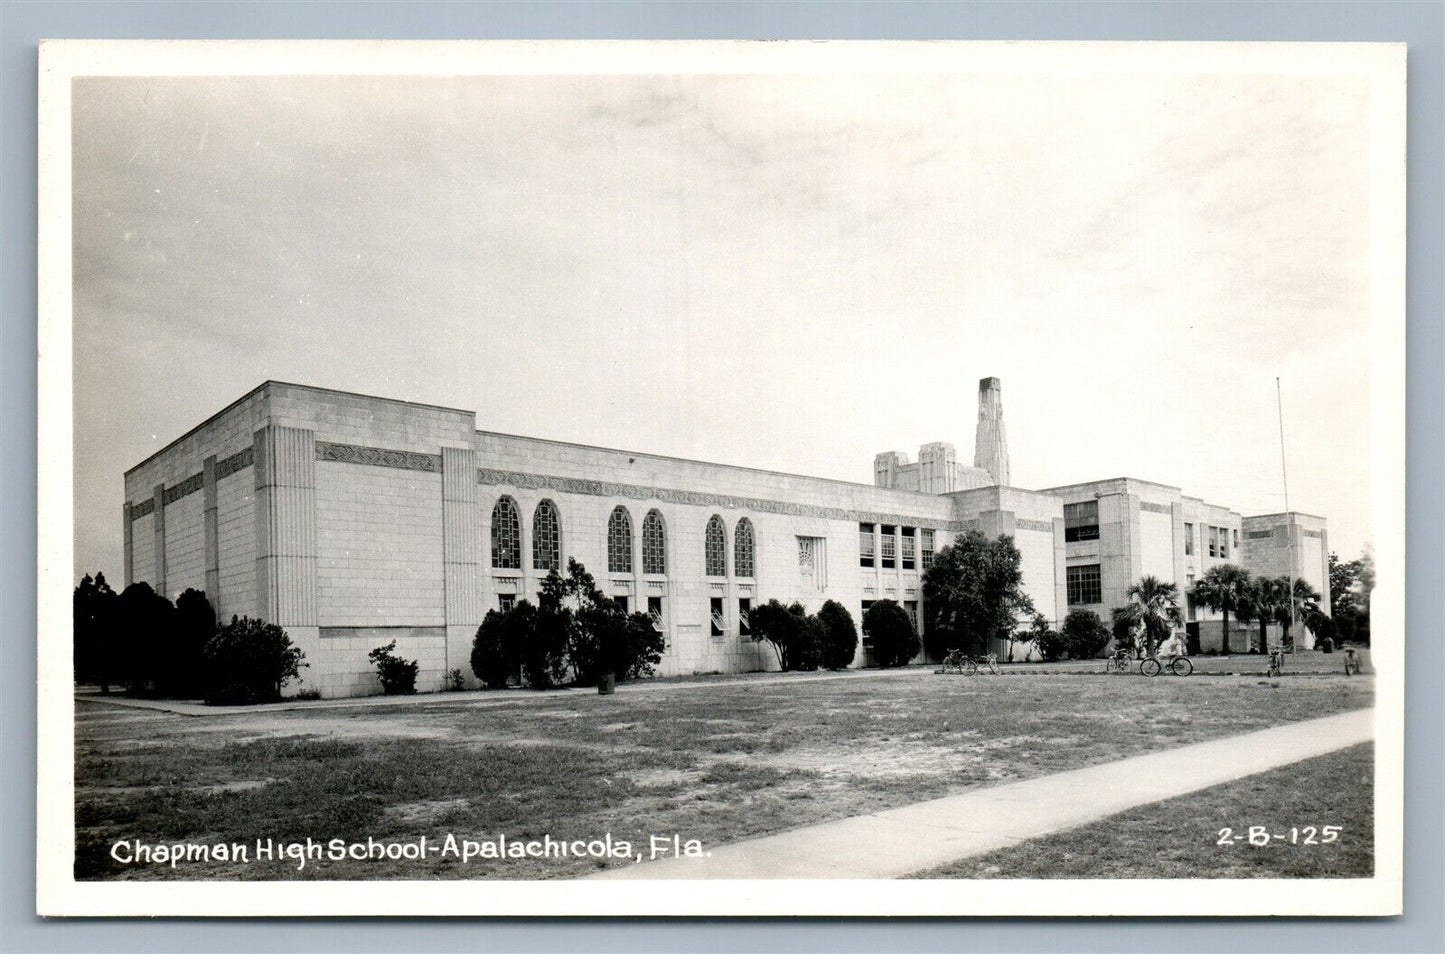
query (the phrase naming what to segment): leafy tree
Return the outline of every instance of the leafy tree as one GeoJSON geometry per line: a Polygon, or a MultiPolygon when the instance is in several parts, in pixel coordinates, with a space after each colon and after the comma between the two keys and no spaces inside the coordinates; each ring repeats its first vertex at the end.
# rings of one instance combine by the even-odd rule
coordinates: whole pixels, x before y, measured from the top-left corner
{"type": "Polygon", "coordinates": [[[230,623],[220,628],[207,644],[205,652],[208,674],[208,683],[205,699],[208,704],[240,705],[278,700],[287,681],[299,678],[299,670],[305,666],[304,655],[280,626],[251,618],[233,616],[230,623]]]}
{"type": "Polygon", "coordinates": [[[521,671],[523,652],[529,638],[537,610],[529,601],[521,600],[506,610],[489,610],[475,636],[470,659],[472,671],[485,687],[491,689],[505,688],[507,680],[521,671]]]}
{"type": "Polygon", "coordinates": [[[908,614],[895,600],[883,599],[872,604],[864,615],[863,627],[870,637],[874,659],[881,668],[904,666],[921,650],[921,641],[908,614]]]}
{"type": "Polygon", "coordinates": [[[1370,598],[1375,582],[1375,571],[1372,553],[1367,548],[1358,560],[1341,561],[1335,553],[1329,553],[1329,584],[1331,609],[1337,634],[1341,640],[1356,640],[1369,643],[1370,598]]]}
{"type": "Polygon", "coordinates": [[[197,695],[204,689],[205,646],[214,635],[217,627],[216,613],[203,591],[187,588],[177,599],[175,606],[175,624],[171,632],[171,638],[158,672],[159,687],[163,693],[173,695],[197,695]]]}
{"type": "Polygon", "coordinates": [[[119,656],[118,672],[132,693],[141,694],[157,690],[165,680],[166,661],[174,643],[175,609],[169,600],[157,594],[147,582],[132,583],[119,596],[116,606],[116,634],[119,656]]]}
{"type": "Polygon", "coordinates": [[[1062,628],[1062,634],[1068,649],[1069,656],[1074,659],[1086,659],[1093,658],[1103,651],[1111,637],[1110,630],[1094,611],[1083,609],[1073,609],[1067,616],[1062,628]]]}
{"type": "Polygon", "coordinates": [[[1175,583],[1162,581],[1151,575],[1146,575],[1128,589],[1129,604],[1114,611],[1116,627],[1126,628],[1131,636],[1137,633],[1143,640],[1143,648],[1147,655],[1153,656],[1160,645],[1170,639],[1175,631],[1183,627],[1183,619],[1178,604],[1178,589],[1175,583]]]}
{"type": "Polygon", "coordinates": [[[1267,628],[1269,623],[1274,622],[1288,621],[1288,582],[1286,578],[1257,577],[1251,579],[1237,612],[1241,621],[1256,620],[1259,626],[1259,634],[1256,648],[1259,653],[1268,653],[1267,628]]]}
{"type": "Polygon", "coordinates": [[[527,635],[522,654],[522,669],[527,684],[531,689],[544,690],[566,682],[569,665],[569,651],[574,623],[573,608],[569,605],[567,583],[554,568],[543,581],[536,614],[527,635]]]}
{"type": "Polygon", "coordinates": [[[1065,636],[1051,627],[1048,620],[1041,614],[1036,614],[1030,629],[1030,634],[1033,644],[1043,661],[1054,661],[1064,657],[1068,649],[1068,644],[1065,636]]]}
{"type": "Polygon", "coordinates": [[[73,592],[73,653],[76,682],[97,683],[103,693],[109,693],[111,686],[122,681],[119,671],[120,661],[116,636],[118,595],[111,588],[102,573],[98,572],[93,579],[87,573],[73,592]]]}
{"type": "Polygon", "coordinates": [[[828,600],[821,607],[817,616],[823,626],[819,643],[819,665],[830,670],[841,670],[852,664],[857,652],[858,634],[853,618],[846,607],[836,601],[828,600]]]}
{"type": "Polygon", "coordinates": [[[407,695],[414,694],[419,665],[417,661],[404,659],[395,654],[396,640],[392,640],[387,645],[375,648],[368,653],[368,657],[376,667],[379,680],[386,695],[407,695]]]}
{"type": "Polygon", "coordinates": [[[623,616],[622,642],[616,645],[618,655],[614,656],[613,670],[618,680],[645,678],[653,676],[661,659],[664,648],[664,635],[657,631],[650,616],[642,611],[623,616]]]}
{"type": "Polygon", "coordinates": [[[773,647],[782,670],[789,671],[802,668],[813,653],[806,644],[812,635],[805,630],[806,611],[798,602],[787,607],[774,598],[751,609],[749,614],[751,637],[755,642],[767,641],[773,647]]]}
{"type": "Polygon", "coordinates": [[[1222,613],[1222,650],[1225,655],[1230,654],[1229,637],[1229,614],[1237,611],[1241,604],[1247,603],[1250,587],[1250,576],[1246,571],[1233,564],[1223,564],[1211,568],[1198,579],[1190,592],[1190,597],[1198,604],[1222,613]]]}
{"type": "Polygon", "coordinates": [[[940,657],[953,647],[975,654],[983,652],[990,639],[1009,639],[1016,630],[1020,616],[1034,613],[1034,605],[1022,588],[1021,555],[1012,538],[1003,534],[992,541],[979,531],[968,531],[937,552],[933,566],[925,574],[923,584],[924,597],[929,617],[930,653],[940,657]]]}
{"type": "Polygon", "coordinates": [[[1328,557],[1328,565],[1330,600],[1333,612],[1337,615],[1355,612],[1359,601],[1362,566],[1362,560],[1342,561],[1335,552],[1329,552],[1328,557]]]}

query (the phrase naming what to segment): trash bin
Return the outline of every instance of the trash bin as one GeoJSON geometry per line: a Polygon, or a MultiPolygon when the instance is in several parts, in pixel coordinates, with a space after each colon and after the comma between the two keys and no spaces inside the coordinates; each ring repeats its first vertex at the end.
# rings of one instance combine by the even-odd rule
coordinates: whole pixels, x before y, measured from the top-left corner
{"type": "Polygon", "coordinates": [[[610,672],[603,674],[599,681],[597,689],[599,694],[612,694],[615,689],[615,675],[610,672]]]}

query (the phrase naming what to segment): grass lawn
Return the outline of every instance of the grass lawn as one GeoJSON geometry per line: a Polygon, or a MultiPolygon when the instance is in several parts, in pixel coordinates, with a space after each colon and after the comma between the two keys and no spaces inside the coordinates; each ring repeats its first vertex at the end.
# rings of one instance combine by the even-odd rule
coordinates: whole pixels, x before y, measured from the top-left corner
{"type": "Polygon", "coordinates": [[[190,717],[83,702],[76,703],[76,877],[175,879],[571,878],[610,863],[593,858],[490,860],[463,865],[450,858],[295,863],[121,865],[108,854],[115,841],[215,843],[284,840],[459,838],[615,838],[643,845],[653,833],[699,840],[708,846],[1274,725],[1371,705],[1372,679],[1328,676],[1267,681],[1253,677],[1155,678],[1114,676],[990,677],[940,676],[924,671],[818,680],[782,675],[761,681],[641,689],[623,685],[613,697],[590,692],[457,694],[454,702],[190,717]]]}
{"type": "Polygon", "coordinates": [[[1105,819],[916,875],[920,878],[1152,878],[1369,878],[1373,872],[1373,744],[1364,744],[1155,804],[1137,808],[1105,819]],[[1251,845],[1247,840],[1250,826],[1263,826],[1269,834],[1285,836],[1265,844],[1251,845]],[[1306,828],[1341,825],[1338,838],[1327,844],[1306,828]],[[1229,828],[1232,844],[1220,846],[1221,830],[1229,828]]]}

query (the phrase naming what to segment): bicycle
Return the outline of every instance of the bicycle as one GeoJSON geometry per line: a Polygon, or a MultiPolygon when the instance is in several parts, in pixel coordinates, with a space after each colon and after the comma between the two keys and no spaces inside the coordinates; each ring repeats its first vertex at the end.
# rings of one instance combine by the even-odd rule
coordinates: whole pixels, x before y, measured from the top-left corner
{"type": "Polygon", "coordinates": [[[1174,676],[1187,676],[1193,673],[1193,664],[1187,656],[1180,654],[1172,654],[1166,657],[1167,662],[1163,662],[1156,656],[1150,656],[1141,662],[1140,671],[1143,675],[1152,677],[1159,674],[1166,666],[1174,676]]]}
{"type": "Polygon", "coordinates": [[[1129,653],[1125,650],[1116,650],[1106,658],[1106,673],[1125,674],[1129,673],[1131,667],[1129,653]]]}
{"type": "Polygon", "coordinates": [[[1281,675],[1284,667],[1284,653],[1280,650],[1274,650],[1270,652],[1270,659],[1267,674],[1270,677],[1276,677],[1281,675]]]}
{"type": "Polygon", "coordinates": [[[996,675],[1000,674],[996,654],[991,653],[980,657],[964,656],[964,675],[977,675],[981,666],[986,667],[991,674],[996,675]]]}
{"type": "Polygon", "coordinates": [[[1344,663],[1346,675],[1353,675],[1360,674],[1362,670],[1360,657],[1353,647],[1346,647],[1344,655],[1344,663]]]}
{"type": "Polygon", "coordinates": [[[967,657],[959,649],[950,649],[944,657],[941,664],[942,668],[935,672],[941,674],[955,673],[964,674],[967,657]]]}

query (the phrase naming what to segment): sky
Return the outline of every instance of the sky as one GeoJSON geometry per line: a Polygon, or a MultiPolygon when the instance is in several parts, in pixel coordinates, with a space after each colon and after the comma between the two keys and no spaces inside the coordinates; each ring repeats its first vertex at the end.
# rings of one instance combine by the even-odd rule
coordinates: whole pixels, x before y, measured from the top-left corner
{"type": "Polygon", "coordinates": [[[870,483],[874,453],[949,440],[971,464],[978,379],[1001,377],[1014,485],[1031,489],[1126,475],[1166,483],[1248,515],[1284,510],[1275,377],[1280,378],[1291,508],[1328,517],[1330,549],[1353,558],[1369,540],[1368,87],[1350,76],[946,74],[84,78],[73,84],[75,571],[121,580],[122,473],[267,378],[474,410],[478,428],[870,483]]]}

